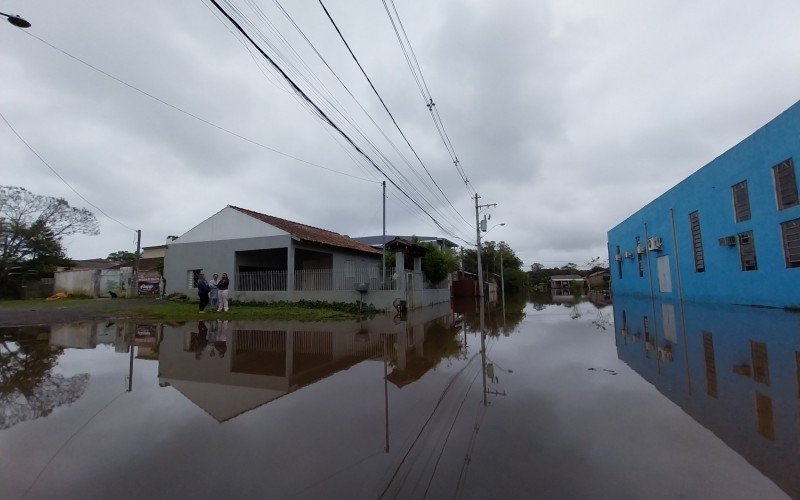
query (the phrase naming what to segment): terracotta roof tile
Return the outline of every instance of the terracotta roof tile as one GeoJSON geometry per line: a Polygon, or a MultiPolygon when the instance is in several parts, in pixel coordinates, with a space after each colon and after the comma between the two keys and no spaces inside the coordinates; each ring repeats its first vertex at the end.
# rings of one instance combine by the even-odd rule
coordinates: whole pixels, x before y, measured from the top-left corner
{"type": "Polygon", "coordinates": [[[381,254],[381,251],[340,234],[311,226],[268,215],[231,205],[228,205],[233,209],[261,221],[287,232],[303,241],[341,248],[344,248],[374,255],[381,254]]]}

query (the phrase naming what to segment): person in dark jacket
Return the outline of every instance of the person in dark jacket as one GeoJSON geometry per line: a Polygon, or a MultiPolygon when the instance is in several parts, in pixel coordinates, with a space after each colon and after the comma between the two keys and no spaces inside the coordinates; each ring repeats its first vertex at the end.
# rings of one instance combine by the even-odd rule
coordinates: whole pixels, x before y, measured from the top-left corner
{"type": "Polygon", "coordinates": [[[200,273],[197,282],[197,286],[199,298],[199,313],[205,313],[204,308],[208,305],[209,301],[210,286],[207,282],[203,273],[200,273]]]}
{"type": "Polygon", "coordinates": [[[228,297],[229,279],[227,273],[223,273],[220,279],[217,284],[218,290],[218,312],[228,311],[228,297]]]}

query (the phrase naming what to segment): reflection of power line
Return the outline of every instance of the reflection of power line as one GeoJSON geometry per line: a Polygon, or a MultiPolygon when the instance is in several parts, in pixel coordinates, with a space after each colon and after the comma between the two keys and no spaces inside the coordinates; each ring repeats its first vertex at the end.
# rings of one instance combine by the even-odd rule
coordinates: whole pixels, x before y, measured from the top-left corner
{"type": "Polygon", "coordinates": [[[422,498],[426,498],[436,473],[439,464],[451,434],[457,421],[467,397],[471,390],[474,383],[477,378],[478,372],[476,372],[464,395],[448,431],[436,461],[424,493],[422,498]]]}
{"type": "Polygon", "coordinates": [[[467,369],[478,354],[476,352],[460,370],[453,375],[441,394],[429,416],[423,424],[414,440],[397,466],[393,474],[387,483],[379,498],[383,498],[386,494],[397,476],[402,467],[429,424],[454,383],[465,370],[467,369]]]}

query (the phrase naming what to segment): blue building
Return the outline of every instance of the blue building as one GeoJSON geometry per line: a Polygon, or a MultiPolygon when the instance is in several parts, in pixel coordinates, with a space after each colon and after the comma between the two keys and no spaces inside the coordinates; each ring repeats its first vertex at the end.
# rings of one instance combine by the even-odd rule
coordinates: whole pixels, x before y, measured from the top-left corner
{"type": "Polygon", "coordinates": [[[780,307],[800,307],[800,207],[795,163],[800,157],[800,101],[738,144],[682,181],[608,232],[608,242],[613,290],[615,294],[645,295],[660,298],[780,307]]]}

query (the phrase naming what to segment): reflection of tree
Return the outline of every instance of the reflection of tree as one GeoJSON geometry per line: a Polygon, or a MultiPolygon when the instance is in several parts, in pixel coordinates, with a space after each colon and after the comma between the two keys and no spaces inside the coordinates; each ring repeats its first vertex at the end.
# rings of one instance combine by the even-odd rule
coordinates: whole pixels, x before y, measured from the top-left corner
{"type": "Polygon", "coordinates": [[[604,314],[600,308],[597,309],[597,315],[596,319],[592,321],[592,324],[598,329],[606,330],[607,327],[613,324],[613,320],[612,320],[610,315],[604,314]]]}
{"type": "Polygon", "coordinates": [[[531,293],[528,298],[534,309],[538,311],[544,310],[547,306],[555,303],[550,295],[550,294],[535,293],[531,293]]]}
{"type": "Polygon", "coordinates": [[[23,331],[15,335],[4,334],[0,343],[0,429],[8,428],[20,422],[47,416],[57,407],[74,402],[83,394],[88,384],[89,374],[80,374],[69,378],[50,373],[63,349],[51,347],[47,338],[43,339],[38,338],[42,331],[23,331]]]}
{"type": "MultiPolygon", "coordinates": [[[[506,298],[505,311],[505,317],[503,314],[502,301],[498,301],[487,306],[484,311],[484,331],[491,336],[508,335],[514,332],[519,323],[526,317],[524,310],[528,297],[524,294],[508,294],[506,298]]],[[[480,331],[481,326],[479,313],[474,313],[464,318],[467,325],[470,331],[480,331]]]]}

